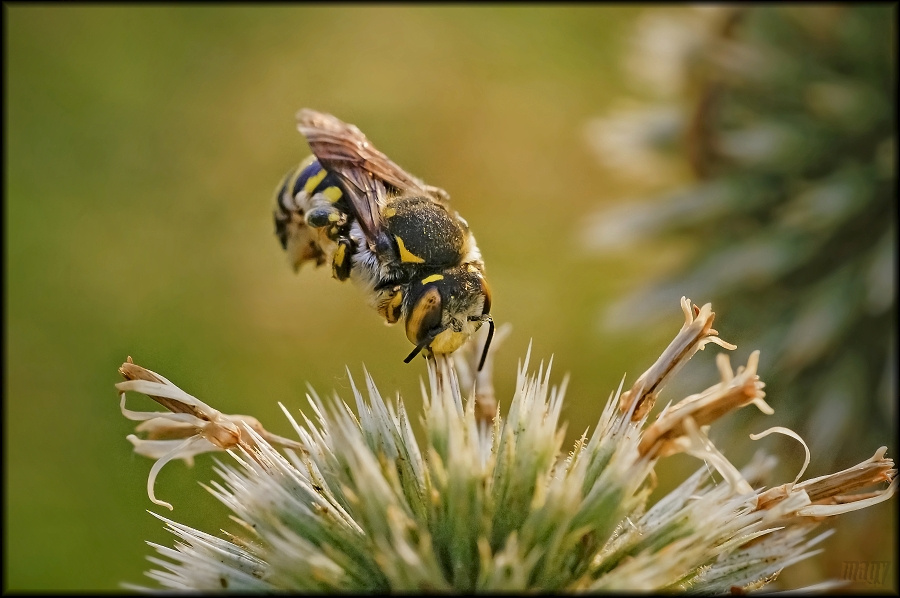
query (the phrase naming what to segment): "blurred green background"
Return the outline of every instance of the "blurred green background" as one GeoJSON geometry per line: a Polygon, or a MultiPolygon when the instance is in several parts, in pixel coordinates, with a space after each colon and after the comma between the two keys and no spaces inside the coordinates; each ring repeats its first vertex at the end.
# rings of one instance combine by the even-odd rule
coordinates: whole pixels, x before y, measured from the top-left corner
{"type": "MultiPolygon", "coordinates": [[[[272,232],[272,193],[286,171],[309,152],[293,121],[301,106],[326,111],[357,125],[391,158],[424,180],[447,189],[479,240],[494,296],[494,318],[515,328],[497,358],[495,382],[502,409],[530,341],[537,361],[553,357],[557,380],[572,373],[565,410],[570,442],[593,422],[624,374],[629,385],[657,356],[681,325],[680,307],[673,301],[667,325],[636,335],[602,336],[596,324],[598,307],[612,301],[622,288],[666,267],[658,252],[635,250],[625,260],[587,257],[575,234],[586,211],[629,195],[631,189],[601,170],[585,143],[584,125],[623,95],[622,55],[641,6],[510,7],[422,6],[131,7],[3,5],[6,28],[6,458],[6,590],[115,590],[121,582],[142,582],[150,541],[171,545],[145,493],[151,461],[133,456],[125,437],[134,427],[119,413],[115,370],[128,355],[224,412],[254,414],[274,433],[292,434],[277,404],[306,410],[306,387],[349,398],[347,370],[359,381],[365,363],[384,395],[402,394],[415,413],[424,362],[402,363],[410,347],[401,329],[386,328],[352,285],[334,282],[326,269],[291,272],[272,232]]],[[[825,555],[785,571],[786,584],[808,583],[839,575],[842,560],[889,560],[896,575],[894,502],[837,521],[838,533],[824,543],[825,555]]],[[[156,494],[175,505],[173,519],[212,532],[226,524],[225,510],[197,484],[214,478],[210,457],[201,457],[191,472],[179,461],[162,470],[156,494]]],[[[742,346],[733,359],[743,362],[751,349],[729,333],[727,313],[715,322],[723,337],[742,346]]],[[[696,469],[696,461],[672,459],[673,473],[696,469]]],[[[784,460],[801,463],[801,452],[783,442],[784,460]]],[[[129,397],[130,408],[156,408],[148,398],[129,397]]],[[[871,451],[891,439],[869,439],[871,451]]],[[[714,350],[695,358],[712,362],[714,350]]]]}

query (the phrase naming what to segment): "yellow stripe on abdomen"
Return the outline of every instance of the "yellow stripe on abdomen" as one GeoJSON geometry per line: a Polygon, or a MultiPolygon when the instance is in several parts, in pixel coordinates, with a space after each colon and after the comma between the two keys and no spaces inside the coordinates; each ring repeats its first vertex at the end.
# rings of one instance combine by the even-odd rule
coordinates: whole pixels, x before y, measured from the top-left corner
{"type": "Polygon", "coordinates": [[[343,194],[341,189],[336,186],[330,186],[321,191],[321,192],[331,203],[335,203],[341,199],[343,194]]]}
{"type": "Polygon", "coordinates": [[[327,172],[323,169],[316,174],[312,176],[308,179],[304,185],[304,191],[308,194],[312,194],[313,190],[318,186],[327,174],[327,172]]]}

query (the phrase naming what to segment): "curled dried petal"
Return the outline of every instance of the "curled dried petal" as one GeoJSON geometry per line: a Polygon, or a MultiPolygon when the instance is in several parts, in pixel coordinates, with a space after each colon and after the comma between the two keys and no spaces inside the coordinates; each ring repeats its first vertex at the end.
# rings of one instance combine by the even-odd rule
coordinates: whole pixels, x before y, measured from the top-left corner
{"type": "Polygon", "coordinates": [[[173,510],[173,506],[169,503],[156,498],[154,491],[155,480],[164,465],[174,459],[183,458],[183,454],[192,454],[191,446],[206,441],[198,436],[193,436],[180,443],[176,446],[168,453],[157,460],[152,467],[148,477],[147,486],[147,490],[150,500],[156,504],[167,507],[169,510],[173,510]]]}
{"type": "Polygon", "coordinates": [[[681,451],[683,445],[677,441],[686,434],[684,423],[688,417],[699,427],[706,426],[719,419],[726,414],[750,404],[760,405],[765,394],[762,390],[764,384],[760,381],[756,371],[758,360],[758,352],[754,352],[750,357],[746,368],[739,368],[737,374],[732,377],[727,355],[719,354],[720,368],[723,378],[721,382],[698,394],[689,396],[661,413],[655,422],[644,431],[639,448],[641,455],[653,457],[670,455],[681,451]]]}
{"type": "Polygon", "coordinates": [[[809,496],[810,506],[830,507],[821,509],[812,509],[805,506],[795,511],[799,515],[820,517],[834,515],[861,508],[890,498],[896,490],[895,472],[893,459],[885,458],[887,447],[880,447],[872,457],[859,464],[839,472],[817,477],[797,484],[787,484],[770,489],[759,495],[757,509],[768,509],[796,493],[803,493],[809,496]],[[885,482],[892,482],[888,488],[878,493],[848,494],[854,491],[885,482]]]}
{"type": "Polygon", "coordinates": [[[272,434],[265,430],[258,420],[250,416],[223,414],[196,398],[190,395],[160,375],[136,365],[130,358],[118,369],[126,380],[115,385],[120,392],[120,408],[124,416],[130,420],[143,422],[136,427],[136,431],[146,434],[147,440],[129,434],[128,439],[133,445],[136,453],[157,460],[151,469],[148,481],[148,495],[153,502],[171,509],[171,505],[155,498],[153,486],[158,473],[165,464],[174,459],[183,459],[190,465],[197,454],[215,451],[222,451],[241,446],[249,451],[255,444],[251,434],[241,434],[249,429],[253,430],[268,442],[296,449],[305,453],[305,448],[301,443],[272,434]],[[171,411],[169,412],[140,412],[127,409],[125,405],[127,391],[143,392],[171,411]]]}
{"type": "Polygon", "coordinates": [[[800,479],[810,463],[811,457],[809,448],[805,441],[794,431],[781,426],[775,426],[756,434],[750,434],[751,440],[757,440],[774,433],[779,433],[788,436],[797,440],[801,443],[805,451],[805,460],[803,465],[793,481],[790,485],[793,486],[800,479]]]}
{"type": "MultiPolygon", "coordinates": [[[[836,496],[834,504],[829,504],[817,503],[803,508],[797,511],[798,515],[809,517],[824,517],[833,516],[869,507],[876,504],[883,502],[893,497],[897,490],[898,484],[898,479],[894,479],[889,487],[878,493],[873,496],[868,496],[859,500],[851,500],[848,502],[838,501],[836,496]]],[[[843,497],[845,501],[849,497],[843,497]]]]}
{"type": "Polygon", "coordinates": [[[707,343],[714,343],[732,351],[737,347],[718,338],[718,333],[712,326],[715,316],[709,303],[699,308],[688,299],[682,296],[681,303],[685,321],[680,331],[654,364],[639,377],[631,389],[621,395],[619,406],[621,412],[632,410],[631,421],[640,421],[652,408],[658,394],[665,384],[697,351],[703,350],[707,343]]]}

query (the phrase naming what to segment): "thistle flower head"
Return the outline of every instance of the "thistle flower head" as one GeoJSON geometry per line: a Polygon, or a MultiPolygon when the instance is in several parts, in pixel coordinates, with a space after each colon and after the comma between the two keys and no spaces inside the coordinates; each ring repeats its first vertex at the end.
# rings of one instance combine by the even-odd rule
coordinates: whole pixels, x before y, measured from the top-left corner
{"type": "Polygon", "coordinates": [[[130,363],[123,365],[123,415],[145,421],[138,429],[154,437],[166,431],[177,439],[132,440],[138,453],[159,459],[150,478],[165,461],[211,451],[227,451],[230,460],[215,469],[220,478],[207,487],[232,513],[243,532],[217,537],[158,516],[179,540],[173,549],[153,544],[162,558],[151,558],[158,568],[147,574],[167,589],[330,592],[687,590],[713,593],[755,588],[774,580],[782,568],[814,554],[813,546],[825,536],[810,534],[823,519],[847,509],[886,500],[896,491],[893,463],[882,450],[863,464],[832,476],[765,489],[757,481],[773,468],[773,460],[755,462],[738,471],[710,441],[705,430],[727,412],[751,403],[766,409],[755,354],[736,372],[720,357],[721,382],[672,405],[647,427],[649,399],[694,352],[711,342],[730,348],[711,327],[714,315],[708,304],[699,309],[684,300],[686,324],[659,361],[628,391],[611,393],[594,427],[566,449],[560,417],[565,387],[552,386],[549,365],[532,372],[530,350],[519,367],[514,393],[500,416],[491,391],[478,393],[491,362],[478,374],[471,353],[429,361],[419,437],[401,398],[385,401],[367,371],[361,388],[351,379],[353,409],[342,400],[326,401],[309,391],[310,414],[295,418],[282,406],[299,440],[271,436],[251,417],[222,415],[157,374],[130,363]],[[684,451],[708,462],[673,491],[651,505],[655,465],[668,454],[684,451]],[[141,414],[124,409],[125,391],[146,393],[175,413],[141,414]],[[888,489],[863,495],[851,492],[889,481],[888,489]],[[146,442],[173,442],[162,449],[146,442]]]}

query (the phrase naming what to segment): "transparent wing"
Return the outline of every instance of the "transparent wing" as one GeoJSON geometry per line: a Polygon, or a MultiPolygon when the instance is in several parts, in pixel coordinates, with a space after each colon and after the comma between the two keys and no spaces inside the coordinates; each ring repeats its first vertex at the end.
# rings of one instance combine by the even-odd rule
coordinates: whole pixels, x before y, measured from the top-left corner
{"type": "Polygon", "coordinates": [[[426,185],[422,181],[406,172],[375,147],[356,126],[346,123],[331,115],[304,108],[297,115],[298,129],[306,138],[314,154],[324,168],[339,177],[345,188],[349,202],[367,238],[374,241],[380,226],[380,212],[390,192],[400,192],[448,199],[447,194],[443,190],[426,185]]]}

